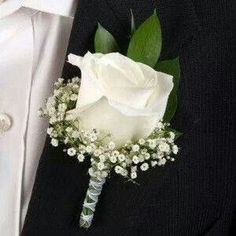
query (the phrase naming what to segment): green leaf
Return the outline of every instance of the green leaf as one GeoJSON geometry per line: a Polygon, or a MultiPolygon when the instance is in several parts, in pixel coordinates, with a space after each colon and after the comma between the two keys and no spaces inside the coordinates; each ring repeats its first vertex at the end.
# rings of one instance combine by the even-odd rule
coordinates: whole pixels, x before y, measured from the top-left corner
{"type": "Polygon", "coordinates": [[[155,11],[154,14],[145,21],[136,31],[132,37],[128,48],[127,56],[132,59],[138,62],[141,62],[150,66],[153,67],[155,66],[157,62],[160,55],[162,43],[161,25],[157,15],[155,11]]]}
{"type": "Polygon", "coordinates": [[[156,70],[159,71],[172,75],[174,78],[174,83],[179,83],[180,77],[180,72],[179,57],[177,57],[177,58],[169,60],[161,61],[158,62],[155,67],[156,70]]]}
{"type": "Polygon", "coordinates": [[[134,32],[135,34],[136,28],[135,21],[132,9],[130,10],[131,12],[131,36],[133,36],[134,32]]]}
{"type": "Polygon", "coordinates": [[[169,97],[167,106],[165,114],[163,119],[165,123],[166,122],[170,122],[174,115],[177,109],[178,103],[178,92],[180,77],[180,71],[179,58],[175,58],[175,59],[163,61],[158,62],[155,68],[158,71],[163,72],[169,74],[173,76],[174,87],[169,97]]]}
{"type": "Polygon", "coordinates": [[[167,107],[165,113],[164,118],[163,116],[163,121],[169,123],[172,119],[173,118],[175,113],[176,113],[178,100],[177,95],[175,91],[176,90],[172,90],[172,91],[168,99],[167,107]]]}
{"type": "Polygon", "coordinates": [[[104,28],[103,28],[101,24],[98,24],[98,28],[95,35],[95,39],[94,42],[95,52],[106,54],[107,53],[116,52],[114,51],[119,51],[119,48],[117,43],[115,39],[111,33],[109,32],[104,28]]]}

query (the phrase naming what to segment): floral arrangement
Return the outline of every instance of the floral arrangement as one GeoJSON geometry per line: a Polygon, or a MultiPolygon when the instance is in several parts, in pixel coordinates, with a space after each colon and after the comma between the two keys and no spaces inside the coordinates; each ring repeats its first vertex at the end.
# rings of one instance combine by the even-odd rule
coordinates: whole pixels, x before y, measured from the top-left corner
{"type": "Polygon", "coordinates": [[[170,128],[170,121],[176,111],[178,82],[180,73],[178,59],[163,61],[158,61],[161,50],[161,28],[156,12],[136,30],[133,16],[131,27],[131,38],[126,56],[122,55],[113,36],[99,24],[95,37],[95,47],[96,53],[88,53],[82,57],[71,54],[68,57],[68,62],[80,68],[82,74],[82,78],[75,78],[66,81],[59,79],[55,84],[54,94],[47,100],[46,108],[39,110],[42,116],[49,118],[50,126],[47,131],[51,138],[51,144],[56,147],[61,144],[66,145],[66,151],[69,156],[77,158],[79,164],[89,157],[91,165],[88,171],[90,179],[80,218],[80,227],[89,228],[92,222],[96,206],[104,184],[112,171],[121,176],[135,182],[140,171],[146,171],[157,166],[163,166],[169,161],[174,161],[179,149],[175,141],[181,134],[170,128]]]}

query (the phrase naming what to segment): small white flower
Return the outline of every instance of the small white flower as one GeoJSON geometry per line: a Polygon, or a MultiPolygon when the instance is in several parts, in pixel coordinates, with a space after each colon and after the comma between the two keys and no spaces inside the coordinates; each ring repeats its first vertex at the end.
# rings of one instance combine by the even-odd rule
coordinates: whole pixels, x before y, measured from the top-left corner
{"type": "Polygon", "coordinates": [[[77,101],[78,97],[78,95],[77,94],[73,94],[70,96],[70,100],[73,101],[77,101]]]}
{"type": "Polygon", "coordinates": [[[64,103],[60,104],[58,106],[58,111],[61,112],[65,112],[67,108],[67,105],[64,103]]]}
{"type": "Polygon", "coordinates": [[[172,148],[173,153],[176,155],[178,153],[179,149],[177,145],[173,145],[172,148]]]}
{"type": "Polygon", "coordinates": [[[82,154],[85,154],[86,152],[87,151],[83,148],[80,148],[79,152],[82,154]]]}
{"type": "Polygon", "coordinates": [[[146,171],[150,168],[149,167],[148,163],[143,163],[140,167],[140,168],[142,171],[146,171]]]}
{"type": "Polygon", "coordinates": [[[86,148],[86,152],[89,153],[91,153],[93,150],[91,146],[87,146],[86,148]]]}
{"type": "Polygon", "coordinates": [[[51,127],[47,129],[47,134],[50,135],[52,134],[53,130],[53,128],[51,127]]]}
{"type": "Polygon", "coordinates": [[[132,159],[129,158],[131,157],[127,157],[125,160],[126,164],[130,166],[132,163],[132,159]]]}
{"type": "Polygon", "coordinates": [[[120,166],[115,166],[115,171],[118,175],[119,174],[122,172],[123,168],[120,166]]]}
{"type": "Polygon", "coordinates": [[[88,172],[90,176],[95,177],[95,173],[93,168],[91,168],[93,167],[89,168],[88,172]]]}
{"type": "Polygon", "coordinates": [[[145,160],[149,160],[150,159],[150,155],[151,154],[148,153],[144,154],[144,156],[145,160]]]}
{"type": "Polygon", "coordinates": [[[77,158],[79,162],[83,162],[85,158],[86,157],[82,154],[79,154],[77,157],[77,158]]]}
{"type": "Polygon", "coordinates": [[[101,162],[105,162],[106,160],[106,159],[105,155],[100,155],[99,158],[101,162]]]}
{"type": "Polygon", "coordinates": [[[76,154],[76,149],[74,148],[70,148],[67,150],[67,154],[70,156],[75,156],[76,154]]]}
{"type": "Polygon", "coordinates": [[[174,132],[170,132],[169,134],[171,139],[174,140],[175,138],[175,133],[174,132]]]}
{"type": "Polygon", "coordinates": [[[73,86],[73,91],[76,92],[79,90],[79,85],[75,84],[73,86]]]}
{"type": "Polygon", "coordinates": [[[131,172],[136,172],[137,170],[137,166],[132,166],[131,168],[131,172]]]}
{"type": "Polygon", "coordinates": [[[108,174],[106,171],[102,171],[101,173],[101,177],[104,178],[105,178],[109,175],[108,174]]]}
{"type": "Polygon", "coordinates": [[[157,159],[158,157],[157,153],[153,153],[152,156],[153,159],[157,159]]]}
{"type": "Polygon", "coordinates": [[[126,169],[122,169],[121,174],[122,176],[126,177],[128,175],[128,171],[126,169]]]}
{"type": "Polygon", "coordinates": [[[128,165],[124,162],[123,161],[120,165],[124,168],[128,167],[126,166],[128,165]]]}
{"type": "Polygon", "coordinates": [[[79,83],[80,80],[79,77],[76,77],[72,78],[72,83],[79,83]]]}
{"type": "Polygon", "coordinates": [[[125,161],[125,155],[124,154],[120,154],[118,157],[119,161],[121,162],[125,161]]]}
{"type": "Polygon", "coordinates": [[[152,150],[153,149],[155,148],[157,144],[156,140],[150,140],[149,142],[149,146],[152,150]]]}
{"type": "Polygon", "coordinates": [[[139,162],[139,157],[135,155],[136,156],[133,156],[132,160],[134,164],[138,164],[139,162]]]}
{"type": "Polygon", "coordinates": [[[67,136],[64,141],[64,144],[68,144],[69,140],[69,138],[67,136]]]}
{"type": "Polygon", "coordinates": [[[158,130],[159,129],[163,129],[164,128],[164,124],[162,122],[158,122],[157,125],[158,130]]]}
{"type": "Polygon", "coordinates": [[[48,110],[48,114],[51,116],[55,115],[56,111],[55,107],[50,107],[48,110]]]}
{"type": "Polygon", "coordinates": [[[132,172],[131,174],[131,178],[134,179],[138,178],[137,177],[137,173],[136,172],[132,172]]]}
{"type": "Polygon", "coordinates": [[[167,159],[163,158],[159,160],[158,163],[159,166],[162,166],[166,164],[166,160],[167,159]]]}
{"type": "Polygon", "coordinates": [[[103,162],[99,162],[97,165],[97,167],[99,170],[103,170],[105,167],[104,163],[103,162]]]}
{"type": "Polygon", "coordinates": [[[55,91],[54,89],[54,96],[59,96],[61,92],[61,90],[60,89],[56,89],[55,91]]]}
{"type": "Polygon", "coordinates": [[[145,144],[145,140],[142,138],[141,139],[140,138],[138,142],[140,145],[144,145],[145,144]]]}
{"type": "Polygon", "coordinates": [[[114,142],[110,142],[108,145],[109,149],[114,150],[116,146],[114,142]]]}
{"type": "Polygon", "coordinates": [[[55,124],[53,123],[57,122],[57,118],[54,116],[52,116],[49,120],[50,125],[51,124],[55,124]]]}
{"type": "Polygon", "coordinates": [[[118,157],[119,155],[119,151],[115,150],[117,151],[112,152],[112,156],[118,157]]]}
{"type": "Polygon", "coordinates": [[[57,147],[59,144],[58,140],[56,139],[52,139],[51,142],[52,146],[57,147]]]}
{"type": "Polygon", "coordinates": [[[141,150],[141,154],[143,154],[143,155],[147,153],[149,151],[145,148],[141,150]]]}
{"type": "Polygon", "coordinates": [[[168,144],[164,142],[160,143],[158,147],[161,152],[169,152],[170,151],[170,147],[169,144],[168,144]]]}
{"type": "Polygon", "coordinates": [[[48,108],[53,107],[56,105],[56,102],[54,97],[49,97],[47,101],[46,107],[48,108]]]}
{"type": "Polygon", "coordinates": [[[101,149],[96,149],[94,152],[94,156],[96,156],[96,157],[102,154],[102,153],[101,149]]]}
{"type": "Polygon", "coordinates": [[[139,155],[139,161],[140,163],[144,162],[145,159],[143,155],[139,155]]]}
{"type": "Polygon", "coordinates": [[[117,162],[117,158],[114,156],[110,156],[109,158],[111,162],[112,164],[113,162],[113,164],[117,162]]]}
{"type": "Polygon", "coordinates": [[[132,146],[132,151],[134,152],[138,152],[140,150],[140,146],[137,144],[136,144],[132,146]]]}
{"type": "Polygon", "coordinates": [[[154,167],[159,163],[156,161],[151,161],[152,168],[153,167],[154,167]]]}
{"type": "Polygon", "coordinates": [[[90,145],[92,149],[93,150],[97,149],[97,146],[93,143],[90,144],[90,145]]]}
{"type": "Polygon", "coordinates": [[[69,94],[65,93],[61,98],[62,102],[68,103],[66,102],[69,102],[67,101],[71,99],[70,98],[69,94]]]}
{"type": "Polygon", "coordinates": [[[164,157],[164,153],[163,152],[159,152],[158,151],[157,156],[158,159],[162,159],[164,157]]]}

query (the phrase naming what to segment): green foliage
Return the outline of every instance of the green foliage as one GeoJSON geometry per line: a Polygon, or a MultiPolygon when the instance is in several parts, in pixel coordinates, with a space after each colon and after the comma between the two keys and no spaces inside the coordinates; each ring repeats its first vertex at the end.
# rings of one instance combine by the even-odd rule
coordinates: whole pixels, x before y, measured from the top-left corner
{"type": "Polygon", "coordinates": [[[153,67],[155,66],[159,58],[161,50],[162,44],[162,40],[161,27],[160,22],[156,13],[155,11],[154,14],[150,17],[136,30],[131,39],[128,49],[127,56],[132,59],[138,62],[141,62],[150,66],[153,67]]]}
{"type": "Polygon", "coordinates": [[[169,97],[167,106],[165,114],[163,119],[165,123],[166,122],[170,122],[174,115],[177,109],[178,99],[178,92],[180,77],[180,71],[179,58],[175,58],[175,59],[163,61],[158,62],[155,68],[158,72],[159,71],[169,74],[173,76],[174,87],[169,97]]]}
{"type": "MultiPolygon", "coordinates": [[[[166,111],[163,120],[165,122],[170,122],[174,115],[177,109],[178,97],[178,90],[180,77],[180,73],[179,58],[171,59],[173,60],[158,61],[161,52],[162,42],[162,38],[161,27],[159,19],[156,12],[151,16],[140,26],[136,30],[134,15],[131,9],[131,39],[128,47],[127,56],[135,61],[144,63],[157,70],[171,75],[173,76],[174,87],[169,97],[166,111]]],[[[96,52],[105,53],[103,54],[119,51],[118,45],[115,39],[111,33],[110,33],[99,24],[95,35],[95,39],[94,44],[96,52]]]]}
{"type": "Polygon", "coordinates": [[[118,51],[119,51],[119,48],[117,43],[115,39],[111,33],[106,30],[106,29],[101,26],[103,25],[98,24],[98,28],[95,35],[94,46],[95,48],[95,52],[100,53],[104,53],[104,54],[113,52],[118,51]]]}

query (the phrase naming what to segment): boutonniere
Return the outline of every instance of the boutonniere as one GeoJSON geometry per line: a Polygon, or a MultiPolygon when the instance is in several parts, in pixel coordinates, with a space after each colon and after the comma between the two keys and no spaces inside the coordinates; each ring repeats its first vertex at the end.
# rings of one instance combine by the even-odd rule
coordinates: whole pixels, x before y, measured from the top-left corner
{"type": "Polygon", "coordinates": [[[77,159],[79,163],[89,158],[91,164],[88,170],[90,180],[80,217],[80,227],[89,228],[92,222],[96,206],[104,184],[112,171],[133,182],[137,181],[138,173],[148,170],[157,166],[163,166],[169,161],[174,161],[179,149],[174,140],[181,134],[170,127],[170,121],[176,111],[177,103],[177,91],[180,74],[178,58],[167,61],[159,61],[162,43],[161,28],[156,12],[147,19],[137,30],[132,16],[131,35],[127,52],[122,54],[114,37],[99,24],[95,37],[95,53],[88,52],[84,57],[69,54],[68,62],[80,68],[82,76],[66,81],[59,79],[55,84],[54,94],[47,100],[46,108],[41,110],[42,115],[49,118],[50,126],[48,133],[51,138],[51,144],[56,147],[61,144],[66,145],[66,151],[68,155],[77,159]]]}

